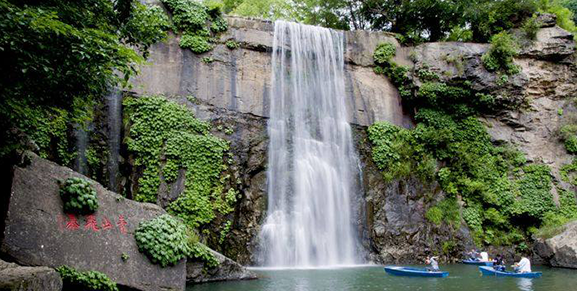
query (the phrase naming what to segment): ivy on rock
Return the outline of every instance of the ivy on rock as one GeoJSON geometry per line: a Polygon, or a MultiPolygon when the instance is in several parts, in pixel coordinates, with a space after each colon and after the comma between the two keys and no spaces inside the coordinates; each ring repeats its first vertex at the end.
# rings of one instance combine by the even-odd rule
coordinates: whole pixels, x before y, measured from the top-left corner
{"type": "Polygon", "coordinates": [[[139,251],[143,253],[154,263],[159,264],[163,267],[174,265],[179,261],[192,253],[192,250],[188,243],[188,239],[187,227],[183,223],[167,214],[165,214],[149,221],[141,222],[136,230],[134,235],[139,251]]]}
{"type": "Polygon", "coordinates": [[[168,205],[167,210],[172,214],[182,219],[192,229],[211,222],[215,217],[217,213],[226,214],[231,212],[236,202],[236,191],[232,189],[225,189],[224,184],[226,176],[221,177],[222,172],[227,169],[224,160],[224,155],[229,149],[228,142],[209,133],[210,125],[197,119],[186,107],[159,96],[146,96],[135,98],[131,97],[125,98],[124,103],[127,120],[129,124],[127,143],[129,152],[135,157],[135,165],[143,168],[142,176],[138,181],[138,190],[134,196],[137,201],[156,202],[157,194],[161,181],[161,176],[168,183],[174,182],[177,178],[179,169],[185,169],[185,189],[174,202],[168,205]]]}
{"type": "Polygon", "coordinates": [[[87,214],[95,212],[98,207],[98,201],[96,192],[90,182],[84,179],[75,177],[73,178],[68,178],[63,184],[60,189],[60,196],[64,205],[64,211],[68,213],[87,214]]]}
{"type": "MultiPolygon", "coordinates": [[[[401,128],[387,122],[376,122],[368,128],[368,137],[372,146],[372,157],[377,167],[381,170],[386,181],[417,175],[423,182],[438,181],[447,196],[429,208],[425,216],[430,221],[438,225],[444,223],[458,227],[462,218],[472,231],[475,241],[480,244],[510,245],[515,244],[522,245],[540,226],[577,216],[575,197],[562,189],[558,191],[563,202],[560,206],[555,205],[552,194],[553,184],[550,167],[542,164],[528,164],[523,154],[510,145],[493,143],[485,127],[476,116],[508,108],[512,104],[497,103],[493,96],[484,92],[475,91],[467,81],[442,82],[441,78],[424,65],[413,73],[397,65],[392,60],[395,52],[393,43],[384,43],[377,47],[374,54],[375,72],[386,75],[397,86],[405,104],[415,109],[416,128],[412,129],[401,128]],[[413,80],[417,76],[421,86],[416,86],[413,80]],[[463,209],[458,205],[457,200],[462,201],[463,209]]],[[[510,37],[504,33],[494,37],[491,50],[483,57],[495,71],[504,74],[514,74],[516,68],[512,62],[516,52],[510,37]]],[[[568,164],[561,171],[567,181],[573,180],[574,167],[568,164]]],[[[565,142],[574,136],[574,131],[568,127],[562,131],[562,138],[565,142]]],[[[571,149],[571,140],[565,144],[571,149]]]]}
{"type": "Polygon", "coordinates": [[[61,266],[55,269],[60,275],[63,281],[64,285],[64,290],[83,290],[106,291],[117,291],[119,290],[116,283],[110,279],[107,275],[100,272],[94,271],[86,271],[82,272],[68,266],[61,266]]]}

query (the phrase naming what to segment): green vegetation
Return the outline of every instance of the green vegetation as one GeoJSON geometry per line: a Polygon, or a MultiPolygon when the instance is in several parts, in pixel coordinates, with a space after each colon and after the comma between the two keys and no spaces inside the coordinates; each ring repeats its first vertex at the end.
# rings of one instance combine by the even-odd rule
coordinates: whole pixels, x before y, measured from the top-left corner
{"type": "Polygon", "coordinates": [[[240,47],[240,44],[233,39],[226,41],[225,46],[226,44],[226,47],[232,50],[236,49],[240,47]]]}
{"type": "Polygon", "coordinates": [[[119,290],[116,283],[113,281],[106,275],[100,272],[94,271],[86,271],[84,272],[78,271],[71,267],[67,266],[62,266],[55,269],[60,275],[63,281],[65,290],[83,290],[106,291],[117,291],[119,290]]]}
{"type": "Polygon", "coordinates": [[[96,192],[90,182],[84,179],[75,177],[73,178],[68,178],[63,184],[60,189],[60,196],[64,205],[64,211],[68,213],[87,214],[94,213],[98,207],[98,200],[96,192]]]}
{"type": "Polygon", "coordinates": [[[214,38],[219,33],[227,30],[228,26],[222,15],[222,11],[223,4],[217,1],[210,1],[203,3],[194,1],[182,0],[162,0],[162,3],[165,4],[172,14],[172,19],[177,30],[182,33],[180,40],[180,47],[190,49],[197,54],[201,54],[209,51],[213,49],[214,38]]]}
{"type": "Polygon", "coordinates": [[[577,28],[575,24],[575,15],[577,4],[576,0],[539,0],[538,3],[539,11],[547,13],[555,14],[557,17],[557,25],[566,30],[573,33],[577,32],[577,28]]]}
{"type": "Polygon", "coordinates": [[[202,261],[206,264],[205,267],[212,268],[217,266],[220,264],[219,262],[214,255],[207,247],[200,243],[195,243],[197,244],[192,245],[192,249],[191,253],[189,257],[198,260],[202,261]]]}
{"type": "Polygon", "coordinates": [[[502,32],[495,35],[491,39],[491,47],[482,57],[483,64],[488,71],[495,72],[500,72],[509,75],[513,75],[519,73],[519,68],[513,63],[513,59],[518,53],[519,49],[513,37],[506,32],[502,32]]]}
{"type": "Polygon", "coordinates": [[[183,223],[167,214],[165,214],[149,221],[141,222],[136,230],[134,235],[139,251],[143,253],[155,264],[159,264],[163,267],[174,265],[180,260],[190,255],[192,251],[188,243],[187,227],[183,223]]]}
{"type": "Polygon", "coordinates": [[[159,9],[141,5],[136,0],[115,6],[113,1],[102,0],[65,2],[52,0],[44,1],[17,1],[1,0],[0,9],[3,16],[0,20],[0,55],[3,60],[1,67],[6,77],[0,80],[0,157],[23,147],[29,140],[37,145],[39,154],[67,166],[74,157],[74,150],[67,140],[73,124],[83,125],[90,113],[93,101],[103,96],[109,86],[126,85],[129,78],[135,74],[137,65],[143,62],[149,45],[166,37],[167,17],[159,9]]]}
{"type": "Polygon", "coordinates": [[[441,201],[427,210],[425,216],[429,221],[439,225],[443,222],[450,225],[455,229],[459,228],[461,224],[461,215],[459,211],[459,206],[455,198],[448,198],[441,201]]]}
{"type": "MultiPolygon", "coordinates": [[[[425,215],[430,222],[439,225],[443,223],[458,227],[462,218],[472,231],[475,241],[480,244],[510,245],[515,244],[521,245],[538,227],[574,217],[577,213],[577,206],[572,192],[561,191],[564,202],[559,207],[553,202],[552,189],[553,185],[550,167],[540,164],[527,164],[524,155],[507,144],[494,145],[485,127],[476,116],[517,105],[496,102],[493,96],[473,90],[468,82],[454,82],[450,84],[440,81],[440,77],[423,65],[414,72],[421,82],[420,87],[416,87],[408,74],[395,74],[393,68],[399,67],[391,61],[394,54],[393,45],[383,43],[375,51],[375,72],[387,75],[398,88],[405,103],[415,109],[417,126],[413,129],[404,129],[386,122],[377,122],[368,128],[368,137],[372,145],[372,158],[386,181],[415,175],[424,183],[436,181],[441,185],[446,197],[435,205],[431,205],[425,215]],[[463,201],[463,209],[456,203],[457,199],[463,201]],[[552,217],[557,213],[561,217],[552,217]]],[[[510,37],[504,33],[496,36],[491,50],[487,55],[495,65],[495,70],[503,70],[512,74],[512,54],[510,37]]],[[[575,179],[573,165],[564,167],[567,180],[575,179]]],[[[563,136],[576,136],[572,129],[561,130],[563,136]]]]}
{"type": "Polygon", "coordinates": [[[189,227],[193,229],[210,222],[214,219],[217,213],[226,214],[231,212],[236,202],[236,193],[233,188],[227,190],[224,186],[229,176],[220,176],[227,167],[224,163],[224,155],[229,147],[228,143],[224,140],[209,134],[210,125],[197,119],[185,106],[169,101],[162,97],[153,97],[125,98],[124,103],[129,128],[126,141],[129,152],[135,156],[135,164],[143,169],[142,177],[138,181],[138,190],[134,195],[135,200],[149,202],[156,202],[158,190],[162,176],[168,184],[174,182],[178,176],[178,169],[186,169],[185,191],[166,208],[170,213],[184,220],[189,227]]]}
{"type": "Polygon", "coordinates": [[[563,142],[568,153],[573,154],[577,154],[577,124],[570,123],[562,126],[559,132],[559,135],[562,142],[563,142]]]}
{"type": "Polygon", "coordinates": [[[534,15],[530,18],[527,18],[523,23],[522,28],[524,32],[526,37],[531,40],[535,40],[537,33],[541,26],[541,24],[537,19],[536,15],[534,15]]]}

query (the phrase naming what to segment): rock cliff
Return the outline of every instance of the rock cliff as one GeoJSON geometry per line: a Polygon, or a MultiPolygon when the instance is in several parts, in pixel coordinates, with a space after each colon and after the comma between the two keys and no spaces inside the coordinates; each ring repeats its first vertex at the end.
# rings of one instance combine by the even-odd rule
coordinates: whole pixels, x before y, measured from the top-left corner
{"type": "MultiPolygon", "coordinates": [[[[517,146],[533,162],[541,162],[551,166],[556,184],[575,190],[561,178],[560,167],[571,162],[572,156],[566,152],[557,134],[561,126],[577,114],[572,99],[577,90],[572,81],[576,73],[573,58],[575,46],[572,36],[555,25],[554,21],[545,20],[534,41],[525,43],[515,62],[522,70],[504,82],[484,68],[480,57],[490,48],[488,44],[464,43],[428,43],[413,47],[401,47],[393,37],[386,33],[360,31],[344,32],[346,41],[346,74],[347,110],[350,123],[357,126],[357,146],[361,154],[364,190],[357,198],[358,212],[358,228],[372,259],[380,262],[418,260],[410,254],[417,248],[420,257],[434,250],[452,253],[447,257],[459,256],[458,252],[472,243],[464,222],[457,228],[437,226],[425,220],[425,211],[444,195],[437,184],[425,185],[413,178],[385,183],[376,167],[372,164],[364,129],[375,121],[386,120],[401,126],[412,127],[411,114],[404,109],[398,91],[387,78],[374,73],[372,55],[377,44],[389,41],[397,46],[396,63],[408,66],[412,73],[425,66],[440,76],[442,81],[469,81],[475,90],[492,94],[506,109],[482,118],[496,144],[507,142],[517,146]]],[[[229,17],[229,30],[220,36],[219,43],[213,51],[200,55],[178,48],[178,36],[174,36],[167,43],[155,45],[151,51],[150,64],[142,68],[142,72],[134,81],[134,95],[162,94],[191,106],[199,118],[209,120],[215,125],[233,122],[235,135],[222,137],[230,140],[235,162],[235,176],[240,178],[243,197],[235,210],[231,235],[220,250],[226,255],[244,264],[255,263],[256,239],[266,208],[266,150],[267,144],[266,121],[268,114],[273,24],[267,21],[229,17]],[[224,44],[228,39],[240,43],[240,48],[230,50],[224,44]],[[194,96],[195,104],[186,100],[185,96],[194,96]]],[[[557,188],[553,187],[552,194],[556,197],[557,188]]]]}
{"type": "MultiPolygon", "coordinates": [[[[385,182],[381,173],[373,163],[366,135],[366,127],[377,121],[385,120],[404,127],[413,127],[412,114],[403,107],[398,91],[386,77],[374,73],[372,56],[375,48],[380,42],[391,42],[398,48],[394,62],[407,66],[412,74],[425,67],[438,74],[443,82],[468,81],[475,90],[494,95],[504,109],[482,118],[494,142],[515,144],[531,161],[544,163],[552,167],[555,185],[574,191],[574,186],[562,178],[561,168],[572,161],[572,157],[560,142],[558,133],[562,125],[577,121],[577,108],[573,101],[577,88],[573,81],[577,77],[574,58],[575,44],[571,35],[545,19],[535,41],[523,43],[521,52],[514,60],[521,73],[509,76],[507,81],[483,68],[481,57],[489,48],[488,44],[443,42],[422,44],[415,47],[401,47],[392,35],[386,33],[361,31],[343,32],[346,40],[345,62],[348,121],[353,125],[363,173],[359,178],[363,187],[356,197],[358,231],[368,252],[367,258],[377,262],[415,261],[432,252],[443,252],[449,260],[459,256],[459,251],[472,244],[465,222],[457,226],[435,225],[425,219],[426,210],[445,196],[437,183],[424,183],[414,177],[385,182]]],[[[173,34],[167,42],[154,45],[147,64],[141,67],[141,74],[132,81],[133,87],[128,94],[137,95],[161,94],[193,111],[196,117],[213,124],[213,134],[229,141],[232,163],[227,171],[239,191],[239,198],[233,212],[226,217],[218,217],[210,224],[216,227],[229,219],[232,223],[227,239],[220,243],[218,234],[202,235],[209,246],[242,264],[251,264],[256,261],[257,239],[261,223],[266,214],[267,122],[270,100],[270,83],[273,22],[227,16],[229,30],[219,36],[218,43],[212,51],[199,56],[179,47],[179,36],[173,34]],[[235,49],[230,49],[224,44],[231,39],[240,45],[235,49]],[[218,127],[230,128],[231,134],[224,134],[218,127]]],[[[121,148],[120,185],[113,185],[115,189],[123,189],[128,196],[135,189],[140,173],[123,144],[121,148]]],[[[182,172],[176,182],[160,189],[158,205],[165,206],[183,191],[182,172]]],[[[103,106],[96,115],[97,129],[108,127],[103,106]]],[[[99,130],[103,140],[107,140],[108,130],[99,130]]],[[[552,187],[552,194],[557,197],[557,187],[552,187]]],[[[421,83],[417,77],[414,81],[418,87],[421,83]]]]}

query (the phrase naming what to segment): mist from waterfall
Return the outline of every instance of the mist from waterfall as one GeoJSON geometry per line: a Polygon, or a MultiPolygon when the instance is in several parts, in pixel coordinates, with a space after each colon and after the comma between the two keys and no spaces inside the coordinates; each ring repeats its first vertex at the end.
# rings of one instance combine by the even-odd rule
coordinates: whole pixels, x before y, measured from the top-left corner
{"type": "Polygon", "coordinates": [[[267,267],[320,267],[358,264],[357,241],[353,220],[352,198],[358,191],[355,181],[358,173],[356,168],[357,156],[353,143],[351,129],[346,117],[344,78],[344,33],[324,28],[281,21],[276,21],[272,57],[272,80],[270,114],[268,129],[270,139],[268,162],[268,214],[260,234],[260,264],[267,267]]]}

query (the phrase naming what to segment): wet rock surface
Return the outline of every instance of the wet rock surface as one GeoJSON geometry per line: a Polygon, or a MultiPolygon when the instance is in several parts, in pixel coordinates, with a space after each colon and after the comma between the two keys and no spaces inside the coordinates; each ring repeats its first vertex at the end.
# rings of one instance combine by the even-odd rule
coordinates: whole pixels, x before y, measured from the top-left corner
{"type": "Polygon", "coordinates": [[[542,258],[545,263],[554,267],[560,267],[577,269],[577,221],[566,225],[563,232],[551,238],[544,240],[538,240],[534,248],[535,253],[542,258]]]}
{"type": "Polygon", "coordinates": [[[21,291],[58,291],[62,290],[63,284],[59,274],[54,269],[47,267],[25,267],[12,263],[10,263],[0,260],[0,290],[21,291]]]}
{"type": "Polygon", "coordinates": [[[464,222],[454,227],[446,224],[436,225],[425,218],[426,211],[445,196],[437,183],[429,183],[421,181],[415,177],[411,177],[385,182],[381,173],[372,161],[371,150],[367,140],[364,128],[356,127],[355,132],[355,138],[359,141],[357,145],[361,160],[363,188],[365,188],[363,208],[360,212],[365,214],[364,222],[358,223],[360,227],[365,226],[363,238],[365,247],[369,250],[368,256],[371,261],[379,263],[422,263],[426,257],[434,254],[441,254],[442,261],[452,261],[461,256],[460,250],[469,249],[472,245],[472,240],[464,222]]]}
{"type": "Polygon", "coordinates": [[[187,282],[192,283],[202,283],[224,281],[247,280],[257,279],[258,276],[241,265],[219,253],[211,250],[212,253],[216,258],[219,263],[219,266],[214,268],[207,267],[203,262],[189,260],[187,263],[187,282]]]}
{"type": "Polygon", "coordinates": [[[68,215],[63,213],[62,202],[59,196],[59,181],[63,181],[70,177],[85,177],[69,169],[38,157],[28,153],[30,164],[15,168],[10,200],[1,251],[21,265],[57,267],[63,265],[67,265],[83,271],[92,270],[104,273],[119,284],[141,290],[184,290],[186,276],[185,259],[171,267],[163,268],[150,262],[148,258],[139,252],[134,239],[133,234],[139,223],[165,213],[161,208],[155,205],[128,200],[106,189],[98,183],[92,182],[98,196],[99,206],[94,215],[84,216],[68,215]],[[125,262],[121,257],[124,253],[129,257],[125,262]]]}

